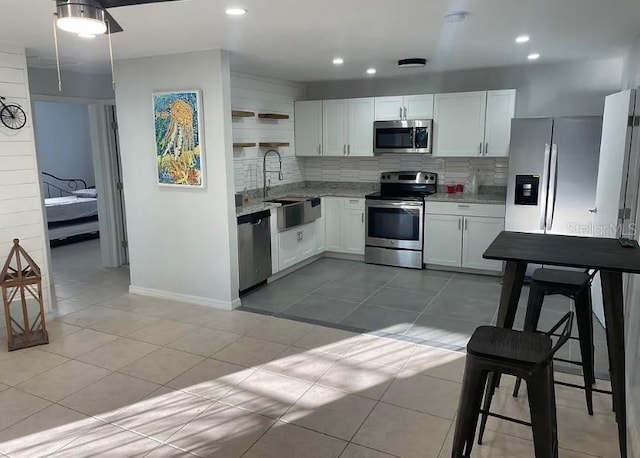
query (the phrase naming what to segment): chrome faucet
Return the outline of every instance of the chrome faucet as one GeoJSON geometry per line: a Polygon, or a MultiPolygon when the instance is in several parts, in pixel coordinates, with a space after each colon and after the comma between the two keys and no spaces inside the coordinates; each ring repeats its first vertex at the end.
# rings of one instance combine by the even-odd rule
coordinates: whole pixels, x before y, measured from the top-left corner
{"type": "Polygon", "coordinates": [[[266,198],[268,197],[268,192],[271,186],[267,182],[267,173],[273,173],[278,172],[278,177],[279,181],[283,181],[282,162],[281,154],[277,151],[272,149],[265,152],[263,159],[263,197],[266,198]],[[274,153],[278,156],[279,160],[279,171],[268,171],[266,168],[266,161],[267,157],[270,153],[274,153]]]}

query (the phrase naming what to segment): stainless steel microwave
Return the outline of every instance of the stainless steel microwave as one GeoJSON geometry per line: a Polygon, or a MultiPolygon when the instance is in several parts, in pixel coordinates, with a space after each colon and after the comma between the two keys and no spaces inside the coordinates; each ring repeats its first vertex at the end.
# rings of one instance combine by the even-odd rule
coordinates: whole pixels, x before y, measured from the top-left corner
{"type": "Polygon", "coordinates": [[[376,121],[374,124],[374,154],[397,153],[410,153],[431,154],[432,136],[432,131],[433,121],[429,119],[427,120],[409,120],[387,121],[376,121]]]}

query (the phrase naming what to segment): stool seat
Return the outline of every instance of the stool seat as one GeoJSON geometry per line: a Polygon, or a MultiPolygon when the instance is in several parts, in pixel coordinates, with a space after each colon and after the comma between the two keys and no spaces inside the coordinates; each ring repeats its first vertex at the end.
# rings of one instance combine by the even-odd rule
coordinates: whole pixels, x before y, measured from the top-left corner
{"type": "Polygon", "coordinates": [[[551,283],[575,286],[582,286],[587,284],[591,279],[590,275],[583,271],[574,271],[554,269],[545,268],[541,268],[535,270],[531,278],[534,281],[547,283],[551,283]]]}
{"type": "Polygon", "coordinates": [[[530,364],[534,365],[544,361],[551,351],[552,345],[552,339],[545,334],[532,332],[526,332],[490,326],[481,326],[475,330],[467,345],[467,352],[476,356],[483,357],[493,358],[501,360],[530,364]]]}

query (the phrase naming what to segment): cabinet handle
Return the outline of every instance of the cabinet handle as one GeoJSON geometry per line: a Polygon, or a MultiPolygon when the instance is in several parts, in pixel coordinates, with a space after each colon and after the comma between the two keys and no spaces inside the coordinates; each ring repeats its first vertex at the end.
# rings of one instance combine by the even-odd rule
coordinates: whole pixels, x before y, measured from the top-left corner
{"type": "Polygon", "coordinates": [[[484,153],[485,157],[488,153],[488,143],[489,142],[485,143],[485,148],[484,153]]]}
{"type": "Polygon", "coordinates": [[[464,224],[464,230],[467,231],[468,225],[468,221],[465,217],[464,224]]]}
{"type": "Polygon", "coordinates": [[[462,218],[459,218],[458,221],[458,230],[461,230],[462,228],[462,218]]]}
{"type": "Polygon", "coordinates": [[[350,155],[351,151],[350,150],[350,144],[348,144],[347,147],[347,155],[350,155]]]}
{"type": "Polygon", "coordinates": [[[343,155],[346,155],[346,144],[344,144],[343,147],[343,155]]]}
{"type": "Polygon", "coordinates": [[[361,220],[363,224],[364,222],[364,213],[361,213],[361,220]]]}
{"type": "Polygon", "coordinates": [[[480,142],[479,147],[479,155],[482,155],[483,151],[483,144],[484,143],[480,142]]]}
{"type": "Polygon", "coordinates": [[[320,145],[319,143],[318,148],[318,154],[321,155],[322,153],[321,143],[320,145]]]}
{"type": "Polygon", "coordinates": [[[400,107],[400,120],[404,119],[403,118],[403,109],[404,108],[400,107]]]}
{"type": "Polygon", "coordinates": [[[407,109],[408,108],[404,107],[404,119],[407,120],[407,109]]]}

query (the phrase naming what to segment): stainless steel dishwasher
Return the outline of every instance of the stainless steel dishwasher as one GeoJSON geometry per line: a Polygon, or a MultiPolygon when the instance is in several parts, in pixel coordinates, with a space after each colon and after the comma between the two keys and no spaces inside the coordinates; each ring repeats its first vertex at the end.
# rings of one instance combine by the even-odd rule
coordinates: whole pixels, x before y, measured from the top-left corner
{"type": "Polygon", "coordinates": [[[270,223],[270,210],[259,212],[241,216],[237,218],[238,228],[239,274],[239,290],[242,292],[250,288],[266,281],[272,272],[271,244],[270,223]]]}

